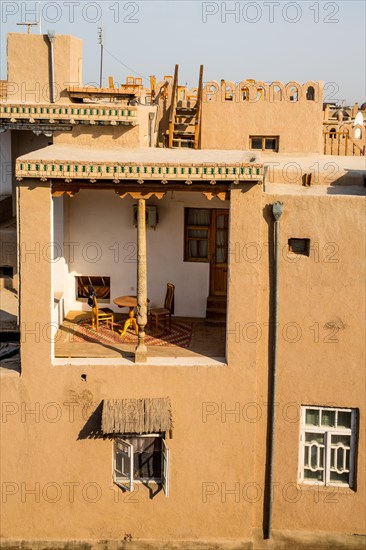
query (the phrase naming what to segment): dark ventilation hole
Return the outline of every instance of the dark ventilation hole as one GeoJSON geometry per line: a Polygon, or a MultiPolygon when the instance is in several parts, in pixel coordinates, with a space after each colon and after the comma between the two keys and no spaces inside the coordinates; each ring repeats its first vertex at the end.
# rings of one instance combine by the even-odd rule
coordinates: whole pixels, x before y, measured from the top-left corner
{"type": "Polygon", "coordinates": [[[86,374],[82,374],[81,377],[81,381],[86,382],[87,378],[87,375],[86,374]]]}
{"type": "Polygon", "coordinates": [[[292,238],[288,240],[289,249],[292,253],[307,256],[311,255],[310,254],[310,239],[302,238],[292,238]]]}

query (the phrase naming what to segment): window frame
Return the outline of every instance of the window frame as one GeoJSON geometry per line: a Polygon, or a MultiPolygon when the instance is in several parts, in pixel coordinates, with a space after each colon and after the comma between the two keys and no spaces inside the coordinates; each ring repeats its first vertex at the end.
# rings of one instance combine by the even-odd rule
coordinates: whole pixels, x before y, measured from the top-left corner
{"type": "Polygon", "coordinates": [[[301,405],[301,413],[299,447],[299,459],[298,478],[300,484],[326,487],[331,486],[354,489],[355,485],[356,440],[358,423],[358,410],[354,408],[334,407],[326,407],[307,405],[301,405]],[[305,479],[305,462],[304,457],[306,438],[306,433],[324,434],[323,480],[309,479],[305,479]],[[350,436],[348,484],[341,481],[335,481],[330,479],[331,471],[330,466],[332,446],[332,436],[343,435],[350,436]],[[351,413],[351,421],[350,428],[342,427],[337,426],[338,412],[347,412],[351,413]],[[321,425],[321,412],[328,411],[335,412],[335,426],[331,426],[321,425]],[[319,411],[319,426],[306,424],[306,410],[315,410],[319,411]]]}
{"type": "Polygon", "coordinates": [[[170,458],[170,450],[167,446],[165,439],[165,434],[159,433],[137,434],[130,433],[126,434],[116,434],[113,441],[112,452],[112,460],[113,482],[125,491],[134,492],[134,485],[137,483],[145,484],[154,483],[162,486],[165,496],[169,496],[169,480],[170,458]],[[141,478],[135,479],[133,474],[134,454],[134,445],[122,438],[133,438],[143,438],[152,437],[161,439],[162,447],[160,452],[161,454],[161,478],[141,478]],[[119,444],[125,446],[127,450],[126,454],[130,462],[130,475],[124,478],[120,476],[117,478],[116,472],[117,472],[116,464],[117,452],[117,445],[119,444]]]}
{"type": "Polygon", "coordinates": [[[278,152],[279,150],[280,135],[250,135],[249,138],[249,149],[254,151],[271,152],[278,152]],[[266,142],[267,138],[269,140],[275,140],[276,142],[276,147],[273,149],[267,149],[266,146],[266,142]],[[262,141],[262,145],[261,149],[257,148],[253,148],[252,144],[254,139],[261,139],[262,141]]]}
{"type": "Polygon", "coordinates": [[[79,279],[88,278],[88,284],[92,286],[97,290],[98,286],[95,280],[100,279],[104,282],[105,280],[109,280],[109,284],[104,284],[107,289],[109,286],[109,297],[105,298],[99,297],[97,296],[98,303],[110,304],[111,298],[112,279],[110,275],[102,275],[104,276],[96,275],[81,275],[77,274],[75,277],[75,301],[78,302],[87,303],[89,297],[79,297],[79,279]]]}
{"type": "Polygon", "coordinates": [[[210,263],[211,253],[211,242],[212,220],[212,208],[186,207],[184,209],[184,261],[189,262],[210,263]],[[210,226],[201,226],[189,224],[188,226],[187,219],[188,210],[206,210],[210,212],[210,226]],[[189,256],[189,240],[200,241],[207,241],[207,257],[203,258],[194,258],[189,256]],[[188,237],[188,232],[191,230],[198,230],[207,231],[207,239],[203,238],[188,237]]]}

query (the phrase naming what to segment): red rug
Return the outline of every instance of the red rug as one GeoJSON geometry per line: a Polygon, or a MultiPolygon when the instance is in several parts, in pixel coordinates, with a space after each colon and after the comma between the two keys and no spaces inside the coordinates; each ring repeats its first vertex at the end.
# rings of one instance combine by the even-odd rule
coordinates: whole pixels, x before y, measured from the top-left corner
{"type": "MultiPolygon", "coordinates": [[[[98,332],[92,328],[90,320],[84,320],[77,324],[72,337],[72,341],[76,343],[109,343],[120,344],[137,345],[137,336],[132,329],[128,329],[122,338],[119,331],[123,328],[123,323],[115,323],[113,331],[105,327],[105,325],[100,325],[98,332]]],[[[190,345],[192,334],[192,324],[184,322],[172,321],[172,327],[170,332],[168,326],[165,330],[163,325],[161,325],[157,334],[155,332],[155,327],[145,327],[145,344],[148,346],[179,346],[187,349],[190,345]]]]}

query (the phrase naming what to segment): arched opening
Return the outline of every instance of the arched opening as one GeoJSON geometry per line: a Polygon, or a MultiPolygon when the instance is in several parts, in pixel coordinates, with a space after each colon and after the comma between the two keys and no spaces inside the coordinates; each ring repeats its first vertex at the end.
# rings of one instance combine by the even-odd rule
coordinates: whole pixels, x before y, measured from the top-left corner
{"type": "Polygon", "coordinates": [[[306,94],[306,99],[310,101],[314,101],[315,99],[315,90],[313,86],[309,86],[307,89],[306,94]]]}
{"type": "Polygon", "coordinates": [[[288,93],[288,97],[289,101],[293,102],[297,102],[299,98],[299,94],[298,89],[294,86],[293,86],[289,88],[288,93]]]}
{"type": "Polygon", "coordinates": [[[242,87],[241,90],[241,95],[242,101],[249,101],[249,88],[247,87],[242,87]]]}
{"type": "Polygon", "coordinates": [[[258,87],[257,90],[257,101],[265,100],[266,99],[265,94],[265,89],[262,87],[258,87]]]}

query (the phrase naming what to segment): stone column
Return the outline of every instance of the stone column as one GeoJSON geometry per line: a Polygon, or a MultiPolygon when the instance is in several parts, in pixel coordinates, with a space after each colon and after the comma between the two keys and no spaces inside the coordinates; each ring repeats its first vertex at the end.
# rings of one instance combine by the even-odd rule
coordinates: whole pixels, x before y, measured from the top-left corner
{"type": "Polygon", "coordinates": [[[137,231],[138,256],[137,263],[137,322],[139,330],[138,335],[138,344],[135,353],[135,362],[147,362],[147,349],[145,343],[145,328],[147,321],[147,276],[146,253],[146,204],[145,199],[138,199],[138,205],[137,218],[138,222],[137,231]]]}

